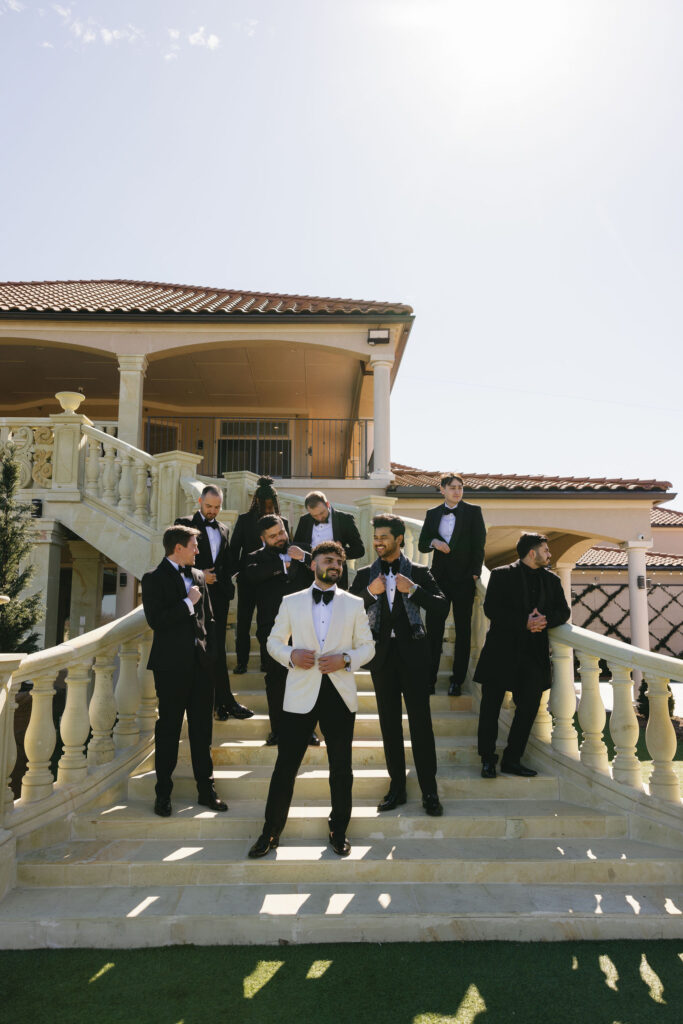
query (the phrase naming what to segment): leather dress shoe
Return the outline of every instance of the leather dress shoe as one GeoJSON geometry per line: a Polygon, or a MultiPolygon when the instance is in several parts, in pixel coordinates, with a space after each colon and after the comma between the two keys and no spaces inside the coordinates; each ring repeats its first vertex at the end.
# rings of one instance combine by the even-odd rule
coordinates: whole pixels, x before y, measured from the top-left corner
{"type": "Polygon", "coordinates": [[[249,858],[258,858],[267,855],[271,849],[277,849],[279,842],[279,837],[275,836],[268,836],[266,833],[262,833],[248,851],[249,858]]]}
{"type": "Polygon", "coordinates": [[[337,833],[330,831],[329,836],[329,841],[334,852],[341,857],[345,857],[349,855],[351,851],[351,847],[350,843],[344,834],[337,833]]]}
{"type": "Polygon", "coordinates": [[[218,796],[214,788],[206,793],[199,796],[197,801],[199,805],[207,807],[215,811],[224,812],[228,810],[228,805],[218,797],[218,796]]]}
{"type": "Polygon", "coordinates": [[[230,715],[227,705],[219,705],[214,710],[214,719],[217,721],[225,721],[229,719],[230,715]]]}
{"type": "Polygon", "coordinates": [[[278,737],[276,733],[271,731],[268,736],[265,742],[265,746],[278,746],[278,737]]]}
{"type": "Polygon", "coordinates": [[[156,798],[154,805],[154,813],[162,817],[169,817],[172,813],[172,808],[170,799],[164,799],[156,798]]]}
{"type": "Polygon", "coordinates": [[[407,799],[406,792],[400,792],[389,790],[389,791],[378,804],[377,809],[379,812],[388,811],[394,809],[398,806],[405,804],[407,799]]]}
{"type": "Polygon", "coordinates": [[[501,772],[523,777],[532,777],[537,776],[538,772],[524,765],[520,762],[507,762],[503,760],[500,767],[501,772]]]}
{"type": "Polygon", "coordinates": [[[483,778],[492,779],[496,778],[497,773],[496,770],[496,765],[495,761],[489,760],[482,760],[481,777],[483,778]]]}
{"type": "Polygon", "coordinates": [[[431,816],[442,816],[444,812],[443,807],[439,799],[438,794],[434,793],[423,796],[422,803],[424,809],[427,814],[431,816]]]}
{"type": "Polygon", "coordinates": [[[230,717],[242,720],[253,717],[254,713],[252,710],[240,704],[236,700],[232,704],[227,706],[227,709],[230,717]]]}
{"type": "Polygon", "coordinates": [[[246,664],[240,663],[232,670],[233,675],[245,674],[248,670],[246,664]]]}
{"type": "Polygon", "coordinates": [[[308,746],[320,746],[320,740],[314,731],[311,736],[308,742],[308,746]]]}
{"type": "Polygon", "coordinates": [[[460,696],[462,691],[461,684],[451,680],[448,690],[448,696],[460,696]]]}

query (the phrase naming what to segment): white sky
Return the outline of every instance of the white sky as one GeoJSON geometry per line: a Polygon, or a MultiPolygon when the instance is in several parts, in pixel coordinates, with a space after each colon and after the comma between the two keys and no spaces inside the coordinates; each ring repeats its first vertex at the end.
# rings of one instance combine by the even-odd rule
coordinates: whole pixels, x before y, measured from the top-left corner
{"type": "Polygon", "coordinates": [[[109,277],[402,301],[414,305],[417,319],[392,399],[392,458],[415,466],[467,471],[659,477],[683,491],[681,382],[683,3],[663,0],[489,0],[81,0],[59,4],[0,0],[0,280],[109,277]]]}

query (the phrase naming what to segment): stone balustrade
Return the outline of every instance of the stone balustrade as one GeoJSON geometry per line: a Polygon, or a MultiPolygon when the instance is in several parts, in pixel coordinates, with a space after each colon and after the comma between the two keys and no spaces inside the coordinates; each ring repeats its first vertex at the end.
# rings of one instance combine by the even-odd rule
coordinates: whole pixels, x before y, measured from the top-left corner
{"type": "Polygon", "coordinates": [[[19,487],[24,490],[50,488],[52,477],[52,462],[54,447],[54,433],[52,421],[49,417],[40,418],[0,417],[0,453],[9,444],[13,446],[14,455],[19,467],[19,487]]]}

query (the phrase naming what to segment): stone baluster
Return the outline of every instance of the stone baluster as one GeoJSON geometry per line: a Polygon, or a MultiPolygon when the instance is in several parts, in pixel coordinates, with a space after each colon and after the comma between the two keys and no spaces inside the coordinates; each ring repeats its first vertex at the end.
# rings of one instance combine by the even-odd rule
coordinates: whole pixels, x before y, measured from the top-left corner
{"type": "Polygon", "coordinates": [[[134,464],[134,477],[135,481],[134,494],[134,513],[137,519],[144,522],[148,517],[147,500],[148,502],[147,471],[147,466],[142,460],[136,460],[134,464]]]}
{"type": "Polygon", "coordinates": [[[39,800],[51,794],[54,782],[50,767],[50,763],[55,747],[56,733],[53,721],[54,672],[33,678],[31,715],[24,741],[25,750],[28,761],[28,769],[22,784],[22,800],[27,802],[39,800]]]}
{"type": "Polygon", "coordinates": [[[616,665],[612,667],[613,710],[610,719],[610,732],[615,748],[615,755],[612,766],[612,773],[615,780],[638,789],[643,789],[641,764],[636,755],[636,746],[638,739],[639,729],[632,699],[632,683],[630,669],[624,666],[616,665]]]}
{"type": "Polygon", "coordinates": [[[411,527],[407,525],[404,540],[405,542],[403,552],[408,559],[415,562],[415,541],[413,532],[411,527]]]}
{"type": "Polygon", "coordinates": [[[475,592],[473,604],[471,634],[471,658],[470,665],[476,666],[484,644],[487,628],[485,615],[483,609],[483,599],[478,589],[475,592]]]}
{"type": "Polygon", "coordinates": [[[136,743],[139,737],[139,727],[137,721],[137,716],[140,700],[140,694],[137,670],[138,653],[136,640],[123,642],[119,652],[119,676],[115,691],[115,697],[118,715],[118,721],[114,729],[114,741],[117,749],[128,747],[136,743]]]}
{"type": "Polygon", "coordinates": [[[552,740],[552,719],[548,709],[549,697],[549,691],[547,690],[542,692],[539,708],[531,730],[531,735],[542,742],[550,744],[552,740]]]}
{"type": "Polygon", "coordinates": [[[576,712],[576,694],[574,684],[574,670],[573,649],[552,639],[551,644],[553,676],[550,700],[550,709],[554,722],[552,733],[552,747],[558,752],[574,758],[579,758],[578,736],[574,724],[574,716],[576,712]]]}
{"type": "Polygon", "coordinates": [[[67,690],[65,709],[61,719],[60,728],[64,749],[58,765],[58,780],[59,784],[78,782],[85,778],[87,773],[87,764],[85,748],[90,728],[87,693],[91,678],[90,670],[92,658],[75,662],[69,669],[66,682],[67,690]]]}
{"type": "Polygon", "coordinates": [[[118,507],[121,511],[128,512],[132,511],[132,494],[133,490],[132,471],[132,458],[126,451],[122,451],[120,455],[121,473],[119,484],[119,500],[118,507]]]}
{"type": "Polygon", "coordinates": [[[578,711],[579,720],[584,737],[580,747],[581,761],[589,767],[605,772],[609,770],[607,750],[602,737],[606,721],[606,715],[599,687],[599,678],[600,672],[598,658],[592,655],[582,654],[580,667],[581,683],[581,695],[578,711]]]}
{"type": "Polygon", "coordinates": [[[12,680],[12,674],[19,668],[23,655],[0,655],[0,772],[2,776],[0,780],[0,827],[3,823],[5,812],[12,806],[14,797],[9,787],[10,777],[16,761],[17,752],[14,729],[14,717],[16,705],[16,696],[21,682],[12,680]]]}
{"type": "Polygon", "coordinates": [[[155,463],[151,469],[151,481],[149,501],[149,524],[152,530],[158,529],[158,481],[159,471],[158,467],[155,463]]]}
{"type": "Polygon", "coordinates": [[[97,439],[90,437],[88,440],[88,446],[86,468],[86,480],[87,492],[91,495],[98,496],[99,492],[99,485],[101,454],[101,447],[100,443],[97,439]]]}
{"type": "Polygon", "coordinates": [[[112,678],[116,667],[113,650],[109,649],[98,654],[95,663],[95,683],[89,707],[89,715],[92,735],[88,748],[88,765],[98,765],[107,763],[113,759],[115,750],[112,733],[116,717],[116,703],[114,698],[112,678]]]}
{"type": "Polygon", "coordinates": [[[651,795],[678,804],[680,800],[680,784],[672,762],[676,752],[677,743],[674,727],[669,714],[668,704],[670,695],[669,680],[665,677],[646,673],[649,714],[646,730],[646,742],[649,753],[653,761],[653,767],[649,780],[651,795]]]}
{"type": "Polygon", "coordinates": [[[140,734],[148,733],[154,730],[157,717],[157,699],[153,674],[147,667],[152,640],[151,635],[147,635],[139,641],[138,679],[140,698],[140,706],[137,718],[140,734]]]}
{"type": "Polygon", "coordinates": [[[116,504],[116,482],[114,442],[104,442],[104,449],[102,477],[102,497],[105,502],[112,505],[116,504]]]}

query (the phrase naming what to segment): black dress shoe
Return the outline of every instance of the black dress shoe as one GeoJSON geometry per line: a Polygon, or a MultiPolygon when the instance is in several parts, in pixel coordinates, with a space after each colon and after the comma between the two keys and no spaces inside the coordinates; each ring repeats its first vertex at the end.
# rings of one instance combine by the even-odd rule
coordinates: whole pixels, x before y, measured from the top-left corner
{"type": "Polygon", "coordinates": [[[172,813],[172,808],[170,799],[164,799],[156,798],[154,805],[154,813],[162,817],[169,817],[172,813]]]}
{"type": "Polygon", "coordinates": [[[247,665],[242,663],[238,663],[236,667],[232,671],[234,675],[245,674],[248,670],[247,665]]]}
{"type": "Polygon", "coordinates": [[[271,731],[268,736],[265,742],[265,746],[278,746],[278,737],[276,733],[271,731]]]}
{"type": "Polygon", "coordinates": [[[267,855],[271,849],[277,849],[279,842],[279,837],[275,836],[269,836],[263,832],[251,847],[248,852],[249,858],[258,858],[267,855]]]}
{"type": "Polygon", "coordinates": [[[492,779],[496,778],[497,773],[496,770],[496,762],[489,760],[483,760],[482,763],[481,774],[482,778],[492,779]]]}
{"type": "Polygon", "coordinates": [[[400,792],[389,790],[389,791],[378,804],[377,809],[379,812],[388,811],[406,803],[407,798],[406,791],[400,792]]]}
{"type": "Polygon", "coordinates": [[[214,789],[205,794],[200,795],[198,798],[198,804],[209,808],[215,811],[224,812],[228,810],[228,805],[220,799],[214,789]]]}
{"type": "Polygon", "coordinates": [[[524,765],[520,762],[507,762],[503,760],[500,767],[501,772],[523,777],[532,777],[537,776],[538,772],[524,765]]]}
{"type": "Polygon", "coordinates": [[[443,816],[444,810],[437,794],[428,794],[423,796],[422,803],[424,809],[427,814],[431,816],[443,816]]]}
{"type": "Polygon", "coordinates": [[[330,831],[329,836],[329,841],[334,852],[341,857],[345,857],[349,855],[351,851],[351,847],[350,843],[344,834],[337,833],[330,831]]]}
{"type": "Polygon", "coordinates": [[[220,705],[214,709],[214,719],[218,721],[225,721],[229,719],[230,713],[227,705],[220,705]]]}
{"type": "Polygon", "coordinates": [[[320,746],[320,740],[314,732],[311,736],[308,742],[308,746],[320,746]]]}
{"type": "Polygon", "coordinates": [[[448,690],[448,696],[460,696],[462,691],[461,684],[451,680],[448,690]]]}
{"type": "Polygon", "coordinates": [[[233,704],[226,706],[230,717],[242,720],[253,717],[254,713],[253,711],[235,701],[233,704]]]}

